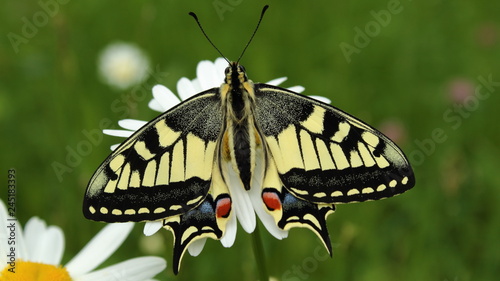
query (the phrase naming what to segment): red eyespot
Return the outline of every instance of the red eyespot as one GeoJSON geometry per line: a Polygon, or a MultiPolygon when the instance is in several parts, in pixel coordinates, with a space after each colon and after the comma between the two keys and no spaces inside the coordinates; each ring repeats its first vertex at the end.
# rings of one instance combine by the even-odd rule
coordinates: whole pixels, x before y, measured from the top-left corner
{"type": "Polygon", "coordinates": [[[264,203],[268,209],[272,211],[281,209],[281,202],[279,198],[277,193],[273,192],[263,192],[262,197],[264,203]]]}
{"type": "Polygon", "coordinates": [[[216,214],[217,218],[224,218],[228,217],[231,210],[231,199],[229,198],[221,198],[223,199],[219,199],[216,204],[216,214]]]}

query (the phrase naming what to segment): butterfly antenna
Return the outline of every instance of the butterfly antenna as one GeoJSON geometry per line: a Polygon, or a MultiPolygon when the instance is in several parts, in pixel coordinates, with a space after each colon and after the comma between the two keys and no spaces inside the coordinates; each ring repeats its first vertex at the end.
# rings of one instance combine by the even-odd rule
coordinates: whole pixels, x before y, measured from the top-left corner
{"type": "Polygon", "coordinates": [[[204,30],[197,16],[194,12],[189,12],[189,15],[193,17],[198,25],[203,34],[209,42],[217,51],[228,63],[229,65],[230,63],[229,61],[222,53],[215,45],[210,39],[204,30]]]}
{"type": "Polygon", "coordinates": [[[253,39],[259,27],[264,15],[266,11],[269,7],[269,5],[265,5],[262,10],[261,13],[259,20],[255,29],[253,33],[250,38],[250,39],[243,50],[237,61],[237,63],[238,63],[248,47],[253,39]]]}

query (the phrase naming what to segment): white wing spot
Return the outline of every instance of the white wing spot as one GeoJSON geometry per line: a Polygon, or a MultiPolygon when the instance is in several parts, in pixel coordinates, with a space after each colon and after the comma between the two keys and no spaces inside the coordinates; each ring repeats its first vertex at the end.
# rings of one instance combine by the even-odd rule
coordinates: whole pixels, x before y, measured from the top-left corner
{"type": "Polygon", "coordinates": [[[359,190],[355,189],[350,189],[347,193],[348,196],[356,195],[360,193],[359,190]]]}
{"type": "Polygon", "coordinates": [[[101,207],[100,209],[100,213],[104,214],[108,214],[108,209],[104,207],[101,207]]]}
{"type": "Polygon", "coordinates": [[[119,154],[109,162],[109,166],[111,170],[115,172],[124,164],[125,160],[125,156],[119,154]]]}
{"type": "Polygon", "coordinates": [[[179,138],[181,133],[175,131],[166,125],[164,121],[159,121],[161,122],[158,122],[154,125],[157,131],[157,133],[159,137],[159,144],[163,147],[167,147],[171,145],[179,138]]]}
{"type": "Polygon", "coordinates": [[[331,137],[331,140],[338,143],[341,143],[348,134],[350,129],[350,125],[346,122],[340,122],[339,125],[339,130],[335,133],[333,137],[331,137]]]}
{"type": "Polygon", "coordinates": [[[367,188],[363,188],[362,191],[363,194],[369,194],[374,192],[374,189],[370,187],[365,187],[367,188]]]}
{"type": "Polygon", "coordinates": [[[188,201],[187,204],[187,205],[191,205],[200,201],[203,197],[203,195],[201,195],[196,198],[188,201]]]}
{"type": "Polygon", "coordinates": [[[323,198],[327,196],[328,195],[324,192],[318,192],[312,195],[315,197],[318,198],[323,198]]]}
{"type": "Polygon", "coordinates": [[[165,208],[161,207],[159,207],[155,209],[154,212],[155,213],[162,213],[166,211],[165,208]]]}
{"type": "Polygon", "coordinates": [[[406,185],[408,183],[409,179],[409,178],[405,176],[402,180],[403,181],[401,181],[403,185],[406,185]]]}
{"type": "Polygon", "coordinates": [[[127,215],[135,215],[136,213],[137,212],[133,209],[129,209],[125,210],[124,214],[127,215]]]}
{"type": "Polygon", "coordinates": [[[138,211],[138,214],[146,214],[150,213],[149,209],[144,207],[142,209],[141,207],[138,211]]]}
{"type": "Polygon", "coordinates": [[[343,193],[340,191],[335,191],[331,193],[331,196],[334,197],[339,197],[343,196],[343,193]]]}
{"type": "Polygon", "coordinates": [[[123,213],[121,210],[117,209],[113,209],[112,212],[113,215],[122,215],[123,213]]]}
{"type": "Polygon", "coordinates": [[[95,208],[92,206],[91,207],[90,205],[89,210],[91,214],[95,214],[96,212],[95,208]]]}
{"type": "Polygon", "coordinates": [[[323,132],[324,126],[323,128],[324,116],[326,109],[318,106],[314,106],[314,109],[310,116],[304,121],[300,123],[303,126],[309,131],[316,134],[320,134],[323,132]]]}
{"type": "Polygon", "coordinates": [[[143,141],[138,141],[134,144],[134,148],[135,150],[138,154],[140,156],[145,160],[148,160],[154,157],[156,155],[152,153],[151,153],[149,149],[146,147],[146,143],[143,141]]]}
{"type": "MultiPolygon", "coordinates": [[[[180,209],[183,207],[180,205],[171,205],[169,208],[169,210],[175,211],[180,209]]],[[[156,210],[155,211],[156,213],[156,210]]]]}
{"type": "Polygon", "coordinates": [[[386,189],[386,185],[382,184],[378,186],[376,190],[378,192],[384,191],[386,189]]]}
{"type": "Polygon", "coordinates": [[[380,140],[377,136],[369,132],[363,132],[361,136],[364,141],[369,145],[373,147],[375,147],[379,144],[380,140]]]}
{"type": "Polygon", "coordinates": [[[295,188],[292,187],[291,190],[296,193],[300,195],[306,195],[309,193],[306,191],[295,188]]]}
{"type": "Polygon", "coordinates": [[[389,182],[389,186],[393,188],[394,187],[397,185],[397,181],[396,180],[392,180],[389,182]]]}

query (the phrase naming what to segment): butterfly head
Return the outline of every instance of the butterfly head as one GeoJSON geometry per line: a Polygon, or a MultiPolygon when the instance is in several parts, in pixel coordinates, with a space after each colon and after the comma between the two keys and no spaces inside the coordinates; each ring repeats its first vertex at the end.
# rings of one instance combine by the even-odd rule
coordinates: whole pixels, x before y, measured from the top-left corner
{"type": "Polygon", "coordinates": [[[248,78],[246,74],[245,68],[237,62],[231,62],[229,66],[225,69],[225,83],[230,86],[230,88],[236,89],[238,88],[246,82],[248,81],[248,78]]]}

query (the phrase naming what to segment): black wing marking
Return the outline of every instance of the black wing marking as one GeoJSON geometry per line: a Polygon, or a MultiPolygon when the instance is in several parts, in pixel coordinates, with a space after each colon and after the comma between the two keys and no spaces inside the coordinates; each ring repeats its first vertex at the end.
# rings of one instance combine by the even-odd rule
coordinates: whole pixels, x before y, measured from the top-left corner
{"type": "Polygon", "coordinates": [[[319,203],[345,203],[380,199],[402,193],[415,185],[415,179],[411,166],[402,151],[391,140],[375,129],[354,117],[332,106],[281,88],[264,84],[255,84],[256,105],[255,114],[256,123],[267,145],[268,150],[276,164],[282,183],[292,194],[307,201],[319,203]]]}
{"type": "Polygon", "coordinates": [[[84,200],[83,211],[86,218],[99,221],[114,222],[155,220],[184,213],[200,204],[206,196],[210,187],[217,140],[223,124],[223,115],[217,87],[198,94],[159,116],[140,129],[125,141],[102,163],[89,182],[84,200]]]}
{"type": "Polygon", "coordinates": [[[174,238],[173,266],[174,274],[177,274],[180,268],[182,258],[188,246],[193,242],[199,239],[204,238],[221,239],[224,234],[226,220],[230,213],[231,200],[228,194],[221,194],[214,199],[210,193],[200,205],[179,216],[174,217],[164,220],[164,225],[168,229],[172,231],[174,238]]]}

